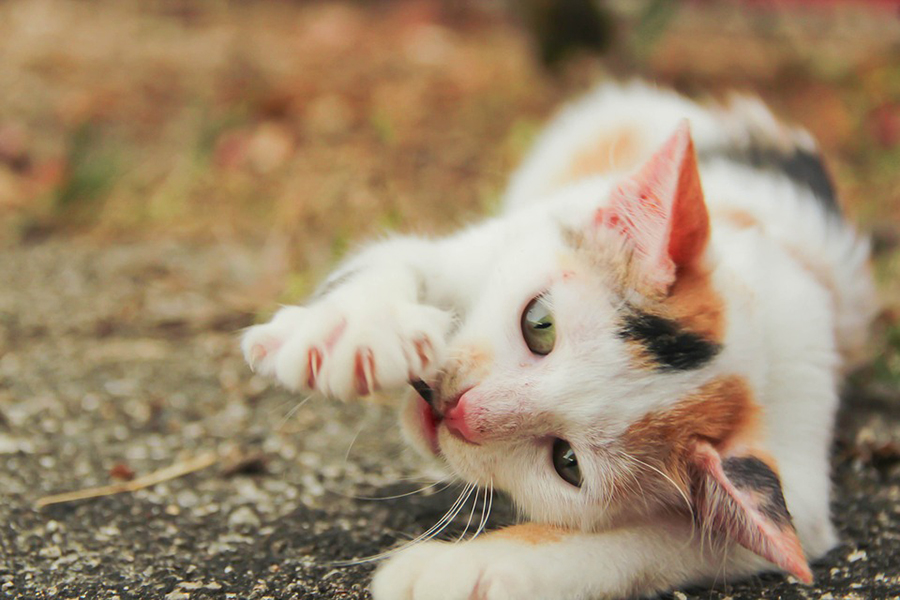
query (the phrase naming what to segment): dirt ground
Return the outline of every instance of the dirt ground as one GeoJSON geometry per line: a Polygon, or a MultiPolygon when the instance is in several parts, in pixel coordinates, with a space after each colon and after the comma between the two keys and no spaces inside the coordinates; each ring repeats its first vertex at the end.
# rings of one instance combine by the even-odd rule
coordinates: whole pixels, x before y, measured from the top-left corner
{"type": "MultiPolygon", "coordinates": [[[[702,97],[734,88],[761,94],[780,114],[809,128],[821,141],[850,217],[875,234],[877,273],[885,308],[875,333],[873,362],[853,378],[846,392],[834,453],[834,511],[843,543],[816,566],[812,588],[773,575],[713,591],[677,592],[672,599],[900,598],[900,209],[900,21],[890,8],[840,4],[824,12],[788,2],[776,13],[717,4],[685,3],[671,15],[652,11],[656,3],[608,2],[618,32],[604,56],[577,53],[550,69],[540,63],[529,15],[501,4],[453,2],[264,3],[13,0],[0,5],[0,303],[0,597],[34,599],[366,598],[372,564],[341,566],[339,561],[372,555],[428,529],[451,505],[460,489],[439,487],[385,500],[430,484],[437,474],[402,446],[391,407],[297,398],[252,375],[238,354],[236,333],[284,301],[299,299],[355,243],[390,229],[442,233],[492,210],[508,174],[553,107],[596,81],[616,75],[639,75],[702,97]],[[37,508],[38,499],[62,492],[136,481],[172,466],[194,466],[194,472],[131,492],[37,508]]],[[[495,505],[491,524],[509,522],[513,511],[495,505]]]]}

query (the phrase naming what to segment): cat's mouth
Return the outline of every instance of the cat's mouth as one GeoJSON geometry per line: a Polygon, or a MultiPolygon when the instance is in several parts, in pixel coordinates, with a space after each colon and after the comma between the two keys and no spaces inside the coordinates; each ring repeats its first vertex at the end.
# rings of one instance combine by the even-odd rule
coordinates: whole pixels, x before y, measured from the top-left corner
{"type": "Polygon", "coordinates": [[[440,450],[437,434],[437,428],[442,419],[439,413],[427,402],[422,397],[417,398],[418,406],[418,410],[423,434],[428,445],[433,454],[438,455],[440,450]]]}
{"type": "Polygon", "coordinates": [[[438,437],[438,428],[442,423],[445,427],[448,434],[466,444],[473,445],[479,445],[470,429],[467,425],[462,411],[458,406],[452,407],[444,416],[440,413],[429,403],[420,397],[417,405],[423,435],[432,453],[436,455],[440,454],[440,443],[438,437]]]}

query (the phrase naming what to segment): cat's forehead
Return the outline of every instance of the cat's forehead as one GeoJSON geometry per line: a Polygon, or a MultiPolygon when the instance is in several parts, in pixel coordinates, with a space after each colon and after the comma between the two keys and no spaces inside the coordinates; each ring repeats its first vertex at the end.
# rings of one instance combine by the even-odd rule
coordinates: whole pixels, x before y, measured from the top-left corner
{"type": "MultiPolygon", "coordinates": [[[[523,228],[509,235],[494,257],[491,275],[478,297],[473,299],[473,307],[466,319],[497,318],[498,313],[519,313],[536,296],[545,296],[550,305],[562,310],[590,309],[594,311],[601,307],[615,302],[616,290],[608,285],[610,279],[583,250],[573,243],[569,226],[555,219],[552,214],[545,214],[540,226],[523,228]]],[[[519,314],[512,314],[518,320],[519,314]]]]}

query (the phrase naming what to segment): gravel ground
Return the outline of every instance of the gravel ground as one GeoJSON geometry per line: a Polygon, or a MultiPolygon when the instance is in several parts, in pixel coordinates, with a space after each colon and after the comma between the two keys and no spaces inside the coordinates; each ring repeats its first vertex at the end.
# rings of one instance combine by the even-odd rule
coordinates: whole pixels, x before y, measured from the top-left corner
{"type": "MultiPolygon", "coordinates": [[[[251,322],[247,312],[260,256],[236,246],[202,247],[156,242],[119,246],[55,240],[0,250],[0,531],[0,598],[162,598],[169,600],[217,598],[365,598],[372,565],[338,566],[335,561],[371,555],[429,528],[455,499],[455,488],[375,502],[354,496],[389,496],[418,488],[433,475],[402,447],[389,407],[335,404],[315,399],[304,403],[252,376],[237,353],[235,331],[251,322]],[[42,496],[113,483],[211,453],[217,460],[205,469],[131,493],[34,508],[42,496]]],[[[816,585],[810,588],[771,575],[714,592],[676,593],[671,598],[723,599],[790,598],[898,598],[900,594],[900,402],[897,390],[868,390],[847,394],[835,450],[835,514],[844,542],[815,567],[816,585]]],[[[512,518],[508,507],[499,506],[492,520],[496,525],[512,518]]]]}

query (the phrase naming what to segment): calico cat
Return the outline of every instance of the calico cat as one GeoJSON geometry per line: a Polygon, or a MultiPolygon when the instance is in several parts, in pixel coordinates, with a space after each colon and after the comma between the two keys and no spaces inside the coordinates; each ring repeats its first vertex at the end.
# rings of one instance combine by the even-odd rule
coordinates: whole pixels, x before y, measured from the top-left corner
{"type": "Polygon", "coordinates": [[[837,541],[829,516],[829,450],[840,377],[861,358],[875,305],[866,242],[844,220],[810,135],[778,123],[760,102],[744,98],[711,108],[641,84],[602,86],[556,116],[511,181],[501,215],[441,240],[399,236],[369,246],[337,270],[305,306],[281,308],[270,323],[249,328],[241,344],[250,365],[293,390],[314,391],[343,400],[415,384],[400,417],[407,437],[422,453],[439,457],[462,481],[506,491],[529,521],[457,545],[430,541],[404,549],[377,570],[372,588],[375,599],[619,598],[641,596],[686,585],[708,585],[778,568],[809,584],[813,578],[809,564],[837,541]]]}

